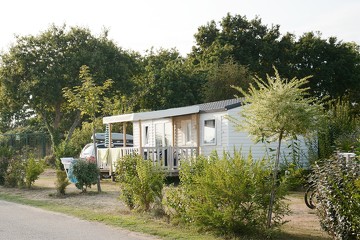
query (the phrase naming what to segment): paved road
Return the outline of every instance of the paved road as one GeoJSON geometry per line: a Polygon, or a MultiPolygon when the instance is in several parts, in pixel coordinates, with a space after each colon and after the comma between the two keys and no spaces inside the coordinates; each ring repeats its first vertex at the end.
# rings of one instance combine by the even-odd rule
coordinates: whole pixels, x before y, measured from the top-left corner
{"type": "Polygon", "coordinates": [[[153,237],[116,228],[113,228],[101,223],[84,221],[77,218],[36,208],[4,201],[0,200],[0,239],[13,240],[86,240],[99,240],[103,239],[110,240],[117,240],[121,239],[128,240],[153,240],[153,237]]]}

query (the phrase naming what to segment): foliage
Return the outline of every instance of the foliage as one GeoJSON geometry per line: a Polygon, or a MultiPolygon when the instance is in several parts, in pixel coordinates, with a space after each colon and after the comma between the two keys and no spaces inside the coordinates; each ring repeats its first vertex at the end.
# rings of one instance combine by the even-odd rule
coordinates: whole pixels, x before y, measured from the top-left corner
{"type": "MultiPolygon", "coordinates": [[[[96,141],[95,137],[96,127],[95,129],[96,114],[101,112],[101,104],[103,100],[103,96],[106,90],[112,86],[113,81],[109,79],[104,82],[102,86],[96,86],[90,71],[89,67],[85,65],[80,68],[80,74],[79,78],[81,79],[82,85],[73,87],[73,90],[66,87],[63,90],[65,97],[69,103],[70,107],[79,111],[82,116],[86,115],[90,117],[92,124],[92,131],[93,141],[95,149],[95,159],[97,158],[96,141]]],[[[101,192],[100,181],[100,177],[99,175],[97,184],[99,193],[101,192]]]]}
{"type": "MultiPolygon", "coordinates": [[[[1,111],[7,114],[6,121],[18,113],[26,113],[30,108],[38,118],[39,116],[50,134],[54,148],[60,142],[62,133],[76,125],[81,121],[78,112],[68,108],[68,104],[64,99],[62,91],[64,87],[71,88],[80,84],[79,71],[81,66],[86,65],[95,70],[95,78],[99,83],[104,79],[114,79],[114,87],[123,94],[128,94],[132,91],[130,77],[137,69],[136,57],[122,50],[107,38],[106,30],[98,37],[92,35],[88,29],[76,27],[71,28],[53,26],[38,35],[18,36],[15,43],[7,53],[1,55],[0,79],[1,83],[1,105],[7,108],[1,111]]],[[[109,91],[109,97],[116,93],[109,91]]]]}
{"type": "MultiPolygon", "coordinates": [[[[199,156],[196,160],[182,163],[180,171],[180,186],[170,188],[166,195],[165,204],[168,207],[167,212],[173,220],[176,220],[190,224],[194,224],[204,230],[210,230],[226,236],[235,236],[257,232],[262,232],[266,231],[267,214],[271,189],[271,173],[270,163],[265,160],[254,161],[250,155],[247,159],[242,156],[240,152],[235,152],[233,157],[224,153],[221,159],[214,153],[209,159],[199,156]]],[[[283,181],[279,181],[278,193],[275,203],[273,219],[274,223],[271,227],[278,227],[282,222],[282,217],[289,212],[287,206],[283,201],[285,192],[283,181]]]]}
{"type": "Polygon", "coordinates": [[[81,114],[90,116],[93,120],[97,113],[101,112],[101,100],[102,102],[101,96],[103,96],[105,91],[113,85],[113,81],[109,79],[105,81],[102,86],[96,86],[95,82],[90,72],[90,68],[84,64],[80,69],[79,77],[81,80],[82,85],[73,87],[73,90],[66,87],[62,90],[65,98],[68,102],[70,106],[74,109],[80,110],[81,114]]]}
{"type": "Polygon", "coordinates": [[[162,190],[163,188],[165,175],[159,166],[155,166],[151,161],[145,160],[140,156],[137,155],[133,156],[128,155],[118,161],[116,171],[117,175],[117,179],[120,183],[121,187],[121,197],[130,209],[135,209],[139,211],[149,211],[154,207],[154,203],[160,204],[162,199],[162,190]]]}
{"type": "Polygon", "coordinates": [[[305,135],[313,132],[319,128],[322,116],[322,107],[318,99],[310,97],[306,97],[308,88],[303,87],[307,84],[309,77],[298,79],[296,77],[290,80],[281,78],[276,68],[274,67],[275,73],[275,77],[267,76],[267,82],[258,77],[255,78],[256,87],[251,83],[247,93],[241,87],[233,87],[244,95],[244,101],[245,105],[240,113],[241,119],[229,118],[235,123],[238,130],[244,130],[250,134],[257,141],[277,141],[278,143],[273,176],[273,189],[269,211],[268,222],[269,228],[271,224],[272,207],[276,186],[280,157],[281,142],[285,139],[296,139],[298,135],[305,135]]]}
{"type": "Polygon", "coordinates": [[[251,83],[247,93],[241,88],[233,86],[245,96],[244,101],[246,104],[240,114],[242,118],[237,121],[238,130],[245,129],[254,137],[256,141],[265,140],[275,141],[279,140],[280,136],[285,139],[288,138],[296,138],[297,135],[304,135],[318,128],[322,114],[322,108],[318,100],[310,97],[306,98],[308,88],[303,87],[307,84],[309,77],[298,79],[296,77],[290,80],[281,78],[275,67],[275,78],[267,76],[267,82],[256,76],[255,82],[256,86],[251,83]]]}
{"type": "Polygon", "coordinates": [[[314,173],[312,177],[316,180],[317,213],[320,219],[321,227],[336,239],[360,239],[360,190],[359,185],[360,175],[360,163],[359,159],[356,159],[348,161],[334,157],[324,161],[320,164],[316,164],[314,167],[314,173]]]}
{"type": "Polygon", "coordinates": [[[21,160],[15,159],[11,159],[9,163],[9,164],[5,178],[5,182],[4,186],[9,187],[23,187],[25,183],[25,180],[24,182],[26,172],[25,169],[25,163],[21,160]]]}
{"type": "Polygon", "coordinates": [[[31,156],[27,161],[25,165],[25,183],[27,188],[31,188],[31,186],[38,178],[40,174],[44,172],[44,162],[42,161],[37,161],[33,158],[31,156]]]}
{"type": "Polygon", "coordinates": [[[63,163],[62,165],[60,157],[74,157],[77,153],[76,149],[70,144],[69,144],[65,141],[61,141],[61,143],[56,147],[55,156],[55,164],[57,169],[64,170],[63,163]]]}
{"type": "Polygon", "coordinates": [[[278,65],[280,59],[279,54],[279,46],[280,34],[278,25],[267,26],[262,23],[261,19],[257,17],[251,20],[247,20],[245,16],[227,14],[217,25],[214,20],[210,22],[205,26],[200,26],[197,33],[195,35],[196,45],[193,49],[192,56],[201,63],[208,61],[222,63],[231,58],[237,63],[244,66],[248,66],[250,71],[256,73],[261,76],[270,71],[273,64],[278,65]]]}
{"type": "MultiPolygon", "coordinates": [[[[69,156],[78,156],[80,153],[83,147],[91,141],[93,127],[92,123],[88,122],[83,122],[81,126],[81,127],[75,129],[71,139],[69,140],[68,145],[73,150],[73,154],[71,155],[66,155],[69,156]]],[[[96,130],[96,132],[104,132],[105,130],[105,126],[102,122],[102,118],[96,118],[95,122],[94,122],[96,130]]]]}
{"type": "Polygon", "coordinates": [[[360,82],[360,64],[359,66],[360,56],[359,46],[354,43],[349,43],[338,41],[336,37],[331,37],[327,39],[321,39],[321,33],[308,32],[299,37],[298,40],[294,44],[292,53],[293,57],[294,70],[293,74],[299,77],[304,77],[309,75],[313,75],[313,78],[308,83],[309,91],[312,96],[319,97],[326,95],[330,96],[331,99],[335,99],[348,96],[350,101],[359,103],[360,98],[358,93],[360,89],[359,80],[360,82]]]}
{"type": "Polygon", "coordinates": [[[198,75],[185,61],[176,50],[166,50],[162,49],[157,52],[151,51],[143,59],[143,72],[132,79],[136,85],[138,95],[129,100],[137,103],[137,109],[149,109],[156,110],[195,104],[199,101],[201,92],[202,80],[198,75]]]}
{"type": "Polygon", "coordinates": [[[280,167],[280,175],[285,178],[286,178],[286,182],[287,190],[291,191],[295,191],[304,190],[304,186],[306,186],[309,173],[309,170],[306,169],[293,163],[289,163],[291,164],[284,165],[280,167]]]}
{"type": "Polygon", "coordinates": [[[284,77],[289,78],[296,76],[303,78],[310,75],[314,76],[306,85],[309,89],[310,96],[315,97],[320,97],[327,95],[334,99],[348,95],[351,102],[359,103],[360,57],[359,44],[339,41],[333,36],[326,39],[322,38],[321,33],[308,32],[299,37],[289,33],[281,34],[279,25],[273,25],[269,26],[265,25],[259,17],[249,20],[245,16],[228,14],[218,22],[210,21],[205,25],[199,27],[195,37],[196,43],[189,57],[194,64],[201,67],[209,63],[213,63],[222,64],[230,59],[234,60],[237,64],[248,67],[249,71],[262,78],[271,71],[272,66],[276,66],[282,73],[284,77]]]}
{"type": "Polygon", "coordinates": [[[343,99],[338,99],[337,101],[331,102],[325,119],[323,122],[323,131],[319,135],[319,159],[325,159],[331,156],[334,151],[350,152],[354,151],[355,146],[360,135],[360,120],[359,116],[354,113],[351,105],[347,98],[343,99]]]}
{"type": "Polygon", "coordinates": [[[207,80],[202,89],[204,100],[205,102],[209,102],[222,100],[231,98],[231,97],[236,95],[237,91],[229,86],[236,86],[247,89],[252,78],[249,71],[247,67],[240,65],[233,61],[229,61],[222,64],[213,63],[209,65],[209,70],[207,74],[206,80],[207,80]]]}
{"type": "Polygon", "coordinates": [[[5,147],[0,146],[0,185],[4,185],[5,183],[5,179],[10,162],[13,156],[13,152],[11,148],[5,147]]]}
{"type": "Polygon", "coordinates": [[[82,190],[82,192],[86,192],[87,188],[91,188],[91,185],[96,184],[98,180],[99,170],[96,164],[97,163],[94,163],[82,160],[75,160],[73,163],[73,174],[75,178],[79,181],[75,184],[78,189],[82,190]]]}
{"type": "Polygon", "coordinates": [[[67,180],[67,175],[65,171],[66,170],[59,170],[59,168],[56,172],[56,181],[55,183],[58,195],[65,195],[65,190],[68,185],[70,185],[70,183],[68,179],[67,180]]]}

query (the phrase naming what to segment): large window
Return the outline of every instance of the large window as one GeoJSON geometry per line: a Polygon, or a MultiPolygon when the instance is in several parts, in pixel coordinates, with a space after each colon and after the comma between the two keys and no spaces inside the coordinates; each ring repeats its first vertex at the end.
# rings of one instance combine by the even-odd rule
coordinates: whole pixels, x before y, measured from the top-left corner
{"type": "Polygon", "coordinates": [[[204,144],[216,144],[216,130],[215,119],[211,119],[207,120],[204,120],[204,144]]]}

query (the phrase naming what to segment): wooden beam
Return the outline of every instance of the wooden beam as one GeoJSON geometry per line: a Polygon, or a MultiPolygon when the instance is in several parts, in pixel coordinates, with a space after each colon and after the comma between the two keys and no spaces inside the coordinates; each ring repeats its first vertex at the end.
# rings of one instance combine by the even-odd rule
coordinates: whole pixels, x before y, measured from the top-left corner
{"type": "Polygon", "coordinates": [[[171,117],[172,125],[172,146],[175,147],[176,146],[175,139],[175,124],[174,117],[171,117]]]}
{"type": "Polygon", "coordinates": [[[140,156],[144,157],[143,156],[142,149],[143,149],[142,142],[142,127],[141,120],[139,120],[139,152],[140,156]]]}
{"type": "Polygon", "coordinates": [[[201,128],[200,119],[200,115],[198,112],[196,115],[197,128],[196,126],[197,130],[196,128],[197,142],[196,140],[197,153],[199,156],[200,152],[200,126],[201,128]]]}
{"type": "Polygon", "coordinates": [[[123,147],[126,147],[126,140],[127,142],[126,135],[126,122],[123,122],[123,147]]]}

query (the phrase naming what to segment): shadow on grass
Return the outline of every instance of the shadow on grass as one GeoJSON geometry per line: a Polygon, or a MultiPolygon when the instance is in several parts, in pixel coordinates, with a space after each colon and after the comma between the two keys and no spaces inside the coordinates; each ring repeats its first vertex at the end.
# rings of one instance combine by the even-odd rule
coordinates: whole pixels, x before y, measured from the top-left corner
{"type": "Polygon", "coordinates": [[[331,239],[330,237],[314,236],[306,234],[293,234],[282,232],[278,233],[271,239],[282,240],[327,240],[331,239]]]}

